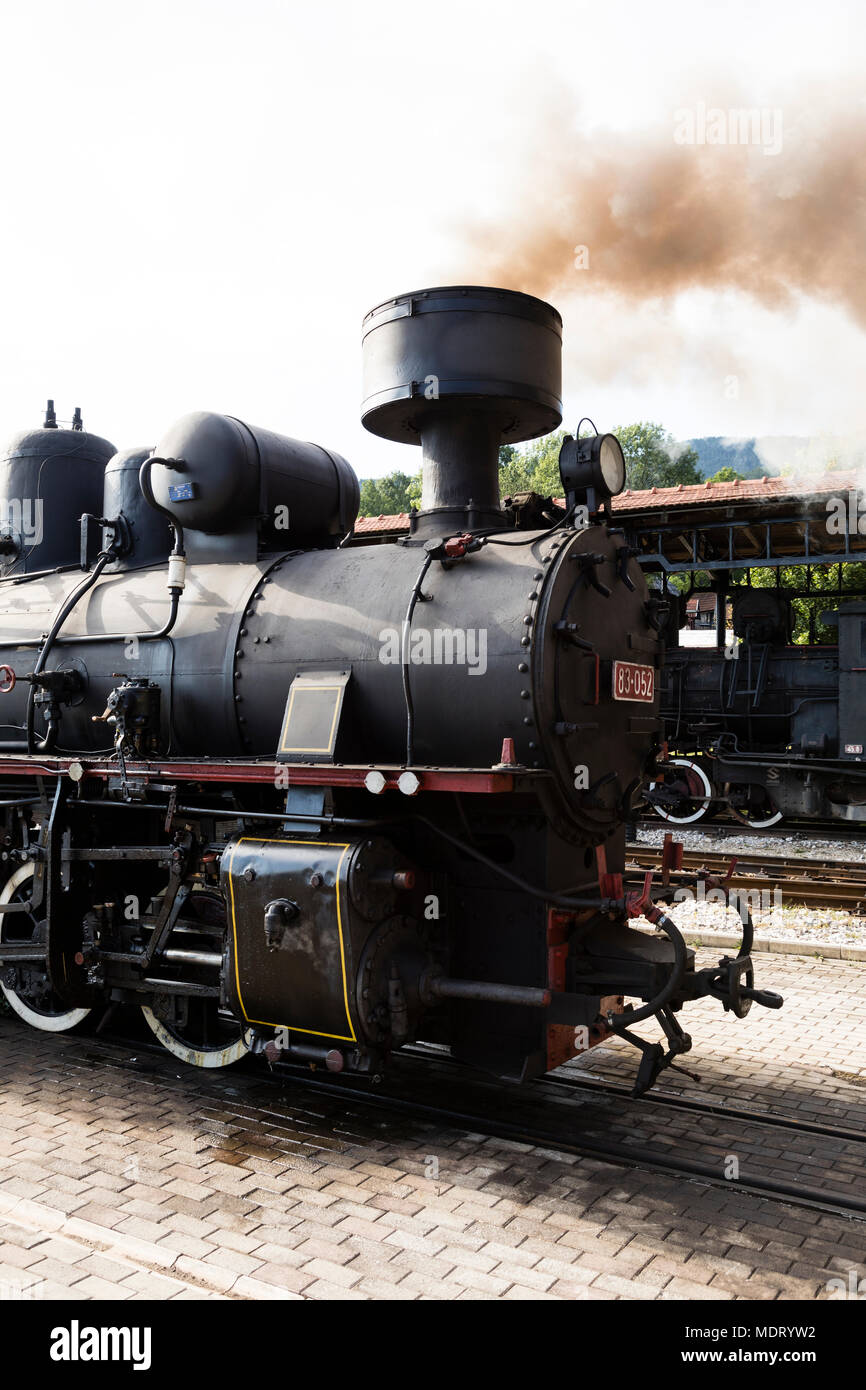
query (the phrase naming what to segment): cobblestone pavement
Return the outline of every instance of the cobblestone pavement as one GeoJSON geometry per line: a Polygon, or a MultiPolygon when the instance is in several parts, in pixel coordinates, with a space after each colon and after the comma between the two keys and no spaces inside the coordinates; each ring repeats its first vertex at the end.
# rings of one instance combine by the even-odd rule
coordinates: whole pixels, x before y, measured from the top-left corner
{"type": "MultiPolygon", "coordinates": [[[[4,1016],[0,1025],[0,1297],[84,1299],[826,1299],[828,1280],[866,1277],[866,1223],[768,1201],[728,1186],[710,1186],[458,1130],[273,1083],[250,1072],[202,1073],[122,1044],[39,1034],[4,1016]]],[[[866,1117],[866,965],[762,955],[759,983],[786,994],[781,1014],[756,1009],[739,1024],[709,1000],[690,1007],[687,1026],[696,1044],[687,1064],[701,1075],[701,1085],[667,1072],[663,1087],[862,1128],[866,1117]]],[[[631,1081],[637,1055],[619,1041],[595,1050],[579,1065],[596,1076],[631,1081]]]]}

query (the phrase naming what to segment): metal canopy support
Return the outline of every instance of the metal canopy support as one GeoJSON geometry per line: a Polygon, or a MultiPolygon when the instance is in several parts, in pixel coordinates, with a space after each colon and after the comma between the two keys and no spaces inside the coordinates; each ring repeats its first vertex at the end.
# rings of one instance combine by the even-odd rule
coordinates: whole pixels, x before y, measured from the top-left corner
{"type": "Polygon", "coordinates": [[[866,562],[866,537],[852,532],[847,514],[843,534],[816,536],[817,517],[800,514],[766,518],[762,521],[763,543],[756,555],[753,538],[749,550],[742,548],[746,532],[754,533],[755,522],[731,517],[721,521],[691,525],[682,518],[660,524],[650,519],[633,518],[625,521],[629,542],[635,549],[641,566],[669,573],[691,573],[698,570],[727,571],[755,566],[776,568],[787,566],[866,562]],[[799,536],[799,547],[792,543],[793,536],[799,536]],[[686,556],[675,554],[685,548],[686,556]]]}

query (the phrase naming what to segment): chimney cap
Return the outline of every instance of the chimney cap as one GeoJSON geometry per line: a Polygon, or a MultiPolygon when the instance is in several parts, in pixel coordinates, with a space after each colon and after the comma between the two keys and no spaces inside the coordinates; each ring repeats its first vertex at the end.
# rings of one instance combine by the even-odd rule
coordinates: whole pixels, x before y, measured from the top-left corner
{"type": "Polygon", "coordinates": [[[419,444],[425,424],[431,419],[484,414],[498,423],[501,442],[519,442],[548,433],[561,423],[561,354],[562,320],[557,310],[544,301],[520,292],[486,286],[446,286],[420,290],[383,301],[365,316],[362,333],[364,374],[362,422],[373,434],[400,442],[419,444]]]}

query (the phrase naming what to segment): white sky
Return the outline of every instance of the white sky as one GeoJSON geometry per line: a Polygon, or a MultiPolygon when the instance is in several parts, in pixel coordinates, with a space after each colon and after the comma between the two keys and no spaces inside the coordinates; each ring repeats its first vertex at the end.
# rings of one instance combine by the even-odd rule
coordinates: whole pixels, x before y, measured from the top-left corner
{"type": "MultiPolygon", "coordinates": [[[[0,23],[0,435],[37,423],[49,394],[64,418],[80,403],[87,426],[121,445],[153,444],[177,414],[211,408],[338,449],[365,475],[418,466],[418,453],[374,439],[359,427],[361,317],[381,298],[436,283],[460,264],[459,224],[469,214],[493,214],[506,225],[517,194],[509,175],[545,77],[572,85],[582,126],[637,131],[705,92],[712,103],[715,75],[738,76],[761,106],[773,106],[793,83],[846,83],[866,70],[866,8],[858,3],[623,3],[544,0],[439,0],[425,4],[298,0],[34,0],[14,6],[6,0],[0,23]]],[[[603,428],[640,417],[659,420],[677,436],[857,430],[866,368],[866,337],[841,311],[808,303],[781,315],[758,309],[743,296],[685,295],[667,310],[710,344],[706,365],[690,351],[678,362],[654,363],[645,343],[653,308],[597,323],[564,304],[565,336],[601,332],[622,342],[622,365],[604,380],[565,379],[567,424],[588,413],[603,428]],[[718,378],[728,344],[733,362],[748,364],[739,400],[726,400],[718,378]]]]}

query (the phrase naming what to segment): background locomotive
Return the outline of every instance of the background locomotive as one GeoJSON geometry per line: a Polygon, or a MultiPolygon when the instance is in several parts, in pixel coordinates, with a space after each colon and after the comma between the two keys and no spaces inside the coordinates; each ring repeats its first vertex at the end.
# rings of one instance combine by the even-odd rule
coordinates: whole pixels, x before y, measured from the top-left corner
{"type": "Polygon", "coordinates": [[[791,644],[791,605],[781,592],[748,587],[732,599],[734,647],[669,647],[661,685],[661,710],[671,757],[660,780],[653,783],[649,796],[661,818],[676,824],[694,824],[725,806],[748,825],[766,829],[786,817],[866,821],[866,602],[849,602],[822,614],[822,621],[838,628],[838,645],[791,644]]]}
{"type": "Polygon", "coordinates": [[[543,434],[560,423],[561,321],[553,307],[527,296],[482,287],[427,290],[383,303],[364,320],[364,425],[379,436],[422,444],[424,499],[411,536],[389,547],[343,548],[359,505],[356,476],[339,455],[211,414],[186,416],[150,450],[121,452],[81,429],[46,428],[14,440],[1,467],[9,524],[2,543],[2,789],[6,878],[0,897],[0,978],[11,1007],[35,1027],[60,1031],[113,1004],[140,1004],[153,1031],[176,1055],[200,1065],[224,1065],[250,1050],[374,1073],[400,1044],[417,1037],[449,1044],[456,1057],[510,1079],[540,1074],[629,1023],[657,1014],[670,1047],[628,1036],[641,1050],[640,1087],[689,1043],[673,1015],[686,1000],[710,993],[741,1017],[754,999],[777,1008],[779,997],[753,990],[747,929],[739,958],[702,971],[650,894],[623,887],[624,823],[652,766],[658,739],[659,610],[605,503],[624,483],[621,449],[610,435],[565,444],[566,518],[545,530],[521,530],[499,505],[498,445],[543,434]],[[643,912],[666,934],[654,938],[627,925],[643,912]],[[624,1010],[625,994],[647,1002],[624,1010]]]}

